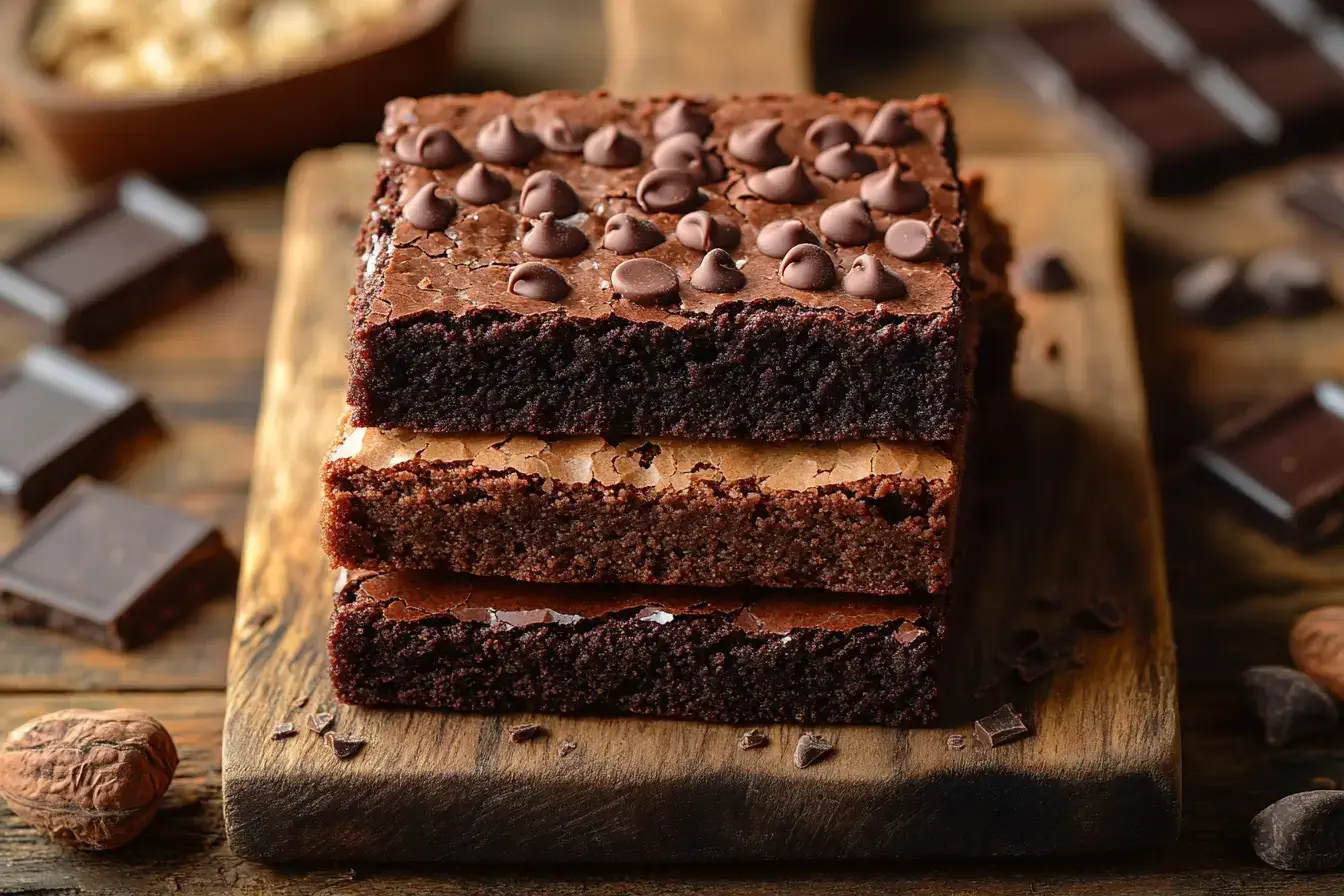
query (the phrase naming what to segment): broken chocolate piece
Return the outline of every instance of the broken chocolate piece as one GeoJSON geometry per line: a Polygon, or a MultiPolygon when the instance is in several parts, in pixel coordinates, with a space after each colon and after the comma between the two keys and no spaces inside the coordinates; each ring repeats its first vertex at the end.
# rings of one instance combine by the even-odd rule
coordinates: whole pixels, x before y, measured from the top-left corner
{"type": "Polygon", "coordinates": [[[819,761],[831,753],[834,747],[831,741],[819,735],[810,732],[802,734],[795,747],[794,756],[794,764],[799,769],[803,769],[819,761]]]}
{"type": "Polygon", "coordinates": [[[738,741],[738,745],[741,750],[748,750],[762,748],[769,744],[769,738],[763,729],[757,728],[753,728],[743,733],[738,741]]]}
{"type": "Polygon", "coordinates": [[[558,746],[556,753],[557,758],[564,758],[569,755],[577,748],[578,744],[565,737],[558,746]]]}
{"type": "Polygon", "coordinates": [[[1339,722],[1339,711],[1333,697],[1319,684],[1300,671],[1283,666],[1257,666],[1245,670],[1241,677],[1242,687],[1249,703],[1263,725],[1265,741],[1269,746],[1284,746],[1298,739],[1335,730],[1339,722]]]}
{"type": "Polygon", "coordinates": [[[1028,729],[1023,722],[1021,714],[1016,712],[1011,703],[1006,703],[993,713],[975,722],[973,736],[978,745],[987,749],[996,747],[1028,733],[1028,729]]]}
{"type": "Polygon", "coordinates": [[[508,733],[510,741],[514,743],[521,743],[533,740],[545,733],[543,727],[537,723],[525,723],[508,727],[508,733]]]}
{"type": "Polygon", "coordinates": [[[1037,248],[1025,253],[1018,265],[1018,281],[1025,289],[1040,293],[1055,293],[1071,291],[1076,287],[1076,280],[1063,256],[1058,250],[1051,248],[1037,248]]]}
{"type": "Polygon", "coordinates": [[[291,702],[290,707],[291,711],[303,708],[308,704],[309,700],[308,696],[301,696],[296,698],[291,702]]]}
{"type": "Polygon", "coordinates": [[[352,759],[359,754],[367,743],[367,738],[351,733],[338,734],[334,732],[329,732],[324,735],[324,740],[338,760],[347,761],[352,759]]]}
{"type": "Polygon", "coordinates": [[[335,722],[334,718],[332,714],[325,712],[319,712],[310,715],[307,721],[307,726],[310,731],[320,736],[325,735],[335,722]]]}
{"type": "Polygon", "coordinates": [[[297,735],[298,731],[297,727],[291,722],[282,722],[274,725],[270,739],[277,741],[286,739],[297,735]]]}
{"type": "Polygon", "coordinates": [[[1305,872],[1321,872],[1334,870],[1344,865],[1344,790],[1314,790],[1293,794],[1277,801],[1256,815],[1251,824],[1251,842],[1256,855],[1267,864],[1284,871],[1305,872]]]}

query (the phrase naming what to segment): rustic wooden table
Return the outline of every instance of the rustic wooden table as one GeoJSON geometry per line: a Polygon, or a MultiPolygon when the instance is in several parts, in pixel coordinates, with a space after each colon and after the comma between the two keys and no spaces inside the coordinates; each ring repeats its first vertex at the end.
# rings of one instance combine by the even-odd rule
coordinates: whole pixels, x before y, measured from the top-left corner
{"type": "MultiPolygon", "coordinates": [[[[1300,322],[1262,321],[1219,332],[1181,326],[1167,313],[1163,285],[1175,261],[1214,249],[1243,252],[1292,241],[1310,244],[1332,262],[1338,286],[1344,290],[1344,241],[1313,236],[1278,209],[1272,172],[1243,179],[1209,196],[1180,201],[1132,201],[1128,219],[1134,236],[1130,272],[1163,488],[1170,574],[1179,643],[1185,765],[1185,827],[1179,846],[1165,854],[1123,861],[910,867],[734,867],[523,872],[510,869],[272,869],[245,862],[229,852],[220,815],[219,764],[226,654],[234,606],[224,594],[191,621],[148,648],[124,657],[43,632],[0,626],[0,731],[36,714],[67,706],[138,705],[162,719],[176,737],[183,761],[163,812],[143,837],[124,850],[104,856],[65,852],[0,809],[0,893],[311,892],[530,892],[573,888],[596,893],[753,893],[768,889],[840,892],[1026,892],[1144,894],[1164,892],[1337,894],[1340,876],[1305,877],[1282,874],[1259,864],[1246,846],[1246,823],[1264,805],[1322,775],[1344,781],[1344,735],[1276,751],[1262,746],[1241,708],[1234,677],[1248,664],[1287,661],[1286,630],[1296,614],[1319,604],[1344,603],[1344,547],[1305,557],[1264,540],[1196,487],[1181,461],[1184,446],[1214,423],[1252,403],[1344,372],[1344,311],[1300,322]]],[[[129,488],[219,521],[235,545],[241,540],[266,337],[279,251],[282,172],[195,195],[229,234],[244,269],[238,277],[193,305],[147,325],[94,360],[149,393],[168,424],[169,438],[133,463],[118,480],[129,488]]],[[[978,62],[973,43],[955,39],[885,66],[821,72],[819,86],[881,96],[937,89],[955,93],[964,143],[977,154],[1078,148],[1066,122],[1044,116],[1003,88],[978,62]]],[[[464,89],[496,85],[520,91],[552,86],[590,87],[603,77],[596,3],[558,13],[542,0],[520,1],[509,14],[479,3],[469,29],[464,89]],[[502,19],[524,4],[533,17],[527,29],[510,29],[502,19]]],[[[0,251],[59,209],[70,190],[7,149],[0,149],[0,251]]],[[[0,317],[0,362],[16,357],[30,336],[19,321],[0,317]]],[[[0,550],[14,541],[19,521],[0,516],[0,550]]]]}

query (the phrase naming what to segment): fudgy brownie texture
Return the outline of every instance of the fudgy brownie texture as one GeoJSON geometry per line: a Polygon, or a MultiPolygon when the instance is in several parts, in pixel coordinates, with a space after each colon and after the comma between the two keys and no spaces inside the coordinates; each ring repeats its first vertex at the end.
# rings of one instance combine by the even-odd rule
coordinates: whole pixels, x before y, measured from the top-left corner
{"type": "Polygon", "coordinates": [[[951,442],[970,394],[969,333],[963,282],[968,241],[951,116],[940,96],[886,104],[834,95],[733,97],[690,102],[672,96],[622,102],[606,94],[552,93],[517,98],[499,93],[394,100],[388,107],[372,211],[358,244],[364,261],[353,295],[349,403],[359,426],[404,427],[423,432],[494,432],[656,437],[838,440],[862,438],[951,442]],[[898,221],[926,227],[931,241],[886,239],[898,221]],[[616,267],[636,259],[645,277],[623,276],[616,267]],[[539,172],[552,172],[563,181],[539,181],[522,187],[539,172]],[[767,225],[799,221],[790,235],[767,225]],[[470,168],[483,159],[494,177],[470,168]],[[537,217],[546,207],[556,208],[555,220],[537,217]],[[711,245],[731,256],[705,257],[711,245]]]}
{"type": "Polygon", "coordinates": [[[448,574],[344,573],[337,590],[328,644],[331,678],[337,699],[353,704],[432,707],[475,712],[526,711],[595,714],[629,713],[724,723],[861,723],[908,727],[930,724],[935,719],[935,666],[943,636],[939,612],[887,602],[816,600],[796,592],[742,592],[629,586],[537,585],[448,574]]]}

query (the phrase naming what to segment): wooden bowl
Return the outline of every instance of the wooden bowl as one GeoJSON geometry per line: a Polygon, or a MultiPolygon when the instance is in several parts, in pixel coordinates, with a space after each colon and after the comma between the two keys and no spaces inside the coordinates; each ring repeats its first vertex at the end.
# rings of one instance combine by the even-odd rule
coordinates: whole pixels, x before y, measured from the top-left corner
{"type": "Polygon", "coordinates": [[[290,69],[243,80],[220,80],[181,92],[103,96],[76,88],[37,68],[27,46],[42,0],[3,0],[0,4],[0,83],[8,124],[14,138],[35,161],[52,163],[79,182],[93,182],[133,168],[175,182],[287,161],[306,149],[354,139],[370,140],[381,124],[383,103],[399,95],[421,95],[441,90],[452,62],[451,41],[463,4],[462,0],[417,0],[403,16],[370,34],[367,40],[350,44],[290,69]]]}

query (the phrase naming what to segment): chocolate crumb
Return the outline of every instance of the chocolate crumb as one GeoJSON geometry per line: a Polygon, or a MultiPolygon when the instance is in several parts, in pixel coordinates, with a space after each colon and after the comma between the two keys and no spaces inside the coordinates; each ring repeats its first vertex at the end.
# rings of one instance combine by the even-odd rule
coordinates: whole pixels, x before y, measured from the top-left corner
{"type": "Polygon", "coordinates": [[[295,736],[298,732],[296,726],[291,722],[282,722],[274,725],[271,736],[271,740],[280,741],[295,736]]]}
{"type": "Polygon", "coordinates": [[[525,723],[508,727],[509,740],[514,743],[521,743],[530,741],[544,734],[544,729],[538,723],[525,723]]]}
{"type": "Polygon", "coordinates": [[[1011,703],[1006,703],[993,713],[975,722],[973,736],[976,743],[987,749],[996,747],[1028,733],[1028,729],[1022,721],[1021,714],[1016,712],[1011,703]]]}
{"type": "Polygon", "coordinates": [[[959,751],[964,749],[966,745],[966,741],[964,736],[960,734],[950,734],[947,739],[947,744],[948,748],[955,751],[959,751]]]}
{"type": "Polygon", "coordinates": [[[291,702],[290,709],[295,710],[301,709],[307,706],[309,699],[307,696],[301,696],[296,698],[291,702]]]}
{"type": "Polygon", "coordinates": [[[307,721],[307,728],[319,736],[324,736],[334,723],[334,718],[330,713],[322,712],[310,714],[307,721]]]}
{"type": "Polygon", "coordinates": [[[566,738],[561,741],[557,749],[556,754],[557,758],[563,758],[569,755],[577,748],[578,744],[566,738]]]}
{"type": "Polygon", "coordinates": [[[834,748],[832,742],[822,736],[809,732],[803,734],[797,742],[794,753],[794,764],[799,769],[803,769],[819,761],[831,753],[834,748]]]}
{"type": "Polygon", "coordinates": [[[763,730],[758,728],[754,728],[742,734],[738,742],[739,749],[747,750],[765,747],[769,742],[769,738],[763,730]]]}
{"type": "Polygon", "coordinates": [[[324,740],[328,745],[337,759],[343,761],[347,761],[359,754],[367,742],[366,738],[352,733],[338,734],[330,732],[325,735],[324,740]]]}

